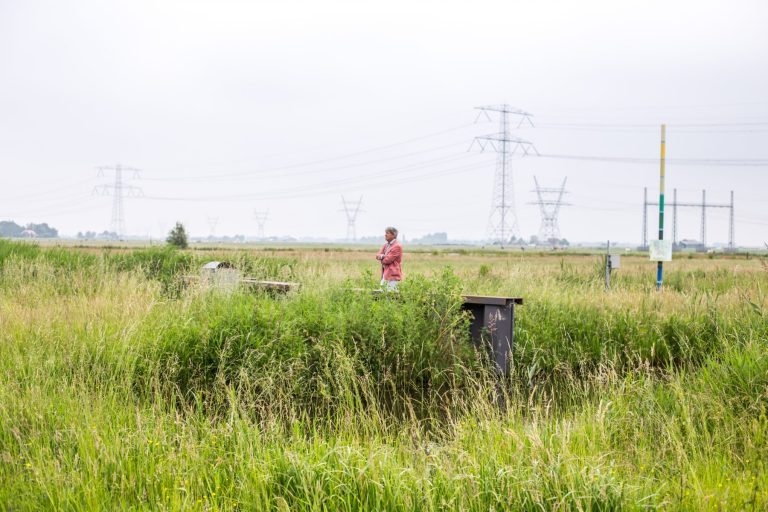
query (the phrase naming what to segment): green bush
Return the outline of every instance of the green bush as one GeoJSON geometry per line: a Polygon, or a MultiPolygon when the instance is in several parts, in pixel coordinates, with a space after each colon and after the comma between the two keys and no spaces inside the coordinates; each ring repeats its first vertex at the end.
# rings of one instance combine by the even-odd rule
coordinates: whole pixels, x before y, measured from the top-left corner
{"type": "Polygon", "coordinates": [[[107,265],[119,272],[134,271],[140,271],[149,279],[161,282],[164,293],[176,297],[182,288],[181,276],[191,272],[195,259],[189,254],[170,247],[155,248],[143,249],[126,252],[106,253],[105,258],[107,265]]]}
{"type": "Polygon", "coordinates": [[[0,239],[0,267],[4,264],[6,260],[13,257],[28,260],[30,260],[38,257],[40,253],[40,248],[38,245],[30,243],[18,242],[0,239]]]}
{"type": "Polygon", "coordinates": [[[452,387],[460,386],[477,360],[469,342],[466,315],[462,312],[458,279],[447,271],[435,280],[414,276],[402,285],[399,293],[376,294],[345,289],[303,291],[279,302],[265,295],[234,295],[208,294],[197,297],[186,307],[167,312],[150,324],[154,334],[156,352],[148,352],[139,381],[145,381],[147,372],[157,371],[185,396],[204,393],[218,383],[248,387],[256,400],[260,394],[282,394],[303,408],[330,409],[351,394],[371,392],[383,403],[391,403],[398,397],[418,398],[448,392],[452,387]],[[366,391],[358,387],[364,382],[371,386],[366,391]]]}

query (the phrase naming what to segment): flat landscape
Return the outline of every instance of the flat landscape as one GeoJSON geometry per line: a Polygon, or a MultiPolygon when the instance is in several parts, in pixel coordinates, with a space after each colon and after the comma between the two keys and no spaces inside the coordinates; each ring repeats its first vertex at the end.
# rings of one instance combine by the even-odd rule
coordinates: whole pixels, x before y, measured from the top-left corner
{"type": "Polygon", "coordinates": [[[157,247],[59,247],[0,241],[0,506],[3,510],[479,510],[767,510],[768,496],[768,258],[763,254],[682,254],[666,265],[664,291],[655,291],[655,265],[643,255],[624,255],[609,292],[604,289],[603,258],[597,254],[449,249],[405,250],[405,280],[397,293],[373,294],[379,279],[375,250],[347,247],[210,247],[184,251],[157,247]],[[517,311],[513,359],[507,377],[498,377],[470,341],[461,294],[516,296],[525,299],[517,311]],[[212,260],[231,262],[244,277],[302,283],[289,293],[245,287],[202,286],[199,267],[212,260]]]}

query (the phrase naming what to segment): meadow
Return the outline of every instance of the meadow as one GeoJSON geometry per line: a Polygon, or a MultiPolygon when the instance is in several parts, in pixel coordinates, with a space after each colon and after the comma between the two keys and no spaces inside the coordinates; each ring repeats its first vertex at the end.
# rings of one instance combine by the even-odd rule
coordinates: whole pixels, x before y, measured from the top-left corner
{"type": "Polygon", "coordinates": [[[359,292],[376,286],[377,268],[371,251],[337,247],[216,248],[182,251],[162,248],[48,247],[0,240],[0,508],[7,510],[420,510],[768,510],[768,260],[765,255],[682,255],[667,265],[664,292],[656,292],[654,264],[641,255],[625,256],[609,291],[604,291],[602,257],[593,254],[480,251],[445,249],[406,253],[406,279],[397,295],[359,292]],[[461,293],[524,297],[526,303],[518,310],[513,361],[507,378],[497,377],[469,341],[461,293]],[[301,289],[285,294],[242,288],[231,293],[205,288],[186,278],[209,260],[228,260],[250,277],[301,282],[301,289]]]}

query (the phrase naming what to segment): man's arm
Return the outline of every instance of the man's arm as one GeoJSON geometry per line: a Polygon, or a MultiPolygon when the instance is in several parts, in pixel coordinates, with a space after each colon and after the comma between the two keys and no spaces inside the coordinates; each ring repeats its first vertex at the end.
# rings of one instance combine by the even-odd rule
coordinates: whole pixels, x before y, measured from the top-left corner
{"type": "Polygon", "coordinates": [[[399,244],[393,246],[387,254],[381,259],[382,263],[387,265],[390,264],[397,259],[401,257],[402,253],[402,248],[399,244]]]}

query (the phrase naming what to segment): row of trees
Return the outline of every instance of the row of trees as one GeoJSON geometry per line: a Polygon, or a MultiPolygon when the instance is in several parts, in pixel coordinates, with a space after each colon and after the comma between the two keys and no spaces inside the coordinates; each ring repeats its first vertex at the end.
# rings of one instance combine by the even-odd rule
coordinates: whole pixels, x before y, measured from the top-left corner
{"type": "MultiPolygon", "coordinates": [[[[0,237],[13,238],[20,238],[26,236],[32,236],[40,238],[58,238],[58,230],[50,226],[46,223],[39,224],[31,223],[24,226],[18,224],[13,221],[0,221],[0,237]]],[[[182,223],[178,222],[169,233],[166,241],[170,245],[181,248],[188,248],[188,239],[186,231],[182,223]]],[[[106,231],[99,233],[92,231],[78,232],[77,239],[94,239],[98,238],[109,239],[117,239],[117,233],[106,231]]]]}
{"type": "Polygon", "coordinates": [[[20,225],[12,221],[0,221],[0,237],[15,238],[26,236],[33,236],[43,238],[54,238],[58,237],[58,230],[45,223],[38,224],[30,223],[25,226],[20,225]]]}
{"type": "MultiPolygon", "coordinates": [[[[37,224],[32,223],[22,226],[12,221],[0,221],[0,237],[23,237],[25,231],[34,233],[34,236],[42,238],[58,238],[58,230],[49,226],[47,223],[37,224]]],[[[182,223],[177,222],[168,235],[166,240],[168,244],[175,247],[188,248],[188,236],[182,223]]],[[[94,239],[98,238],[109,239],[117,239],[117,233],[106,231],[99,233],[92,231],[78,232],[77,239],[94,239]]],[[[447,243],[447,234],[441,232],[427,235],[413,242],[420,243],[434,244],[447,243]]],[[[568,246],[569,242],[565,239],[559,240],[550,240],[543,243],[547,245],[568,246]]],[[[525,239],[512,237],[510,244],[526,244],[525,239]]],[[[528,244],[542,244],[536,235],[530,237],[528,244]]]]}
{"type": "Polygon", "coordinates": [[[93,239],[117,239],[118,237],[117,233],[110,231],[105,230],[100,233],[94,231],[78,232],[76,237],[79,239],[84,239],[88,240],[93,239]]]}
{"type": "Polygon", "coordinates": [[[561,247],[566,247],[570,245],[569,241],[565,238],[559,239],[549,239],[545,241],[540,240],[538,236],[532,234],[527,241],[523,237],[518,238],[514,236],[510,239],[510,244],[516,244],[523,245],[527,244],[536,245],[549,245],[561,247]]]}

